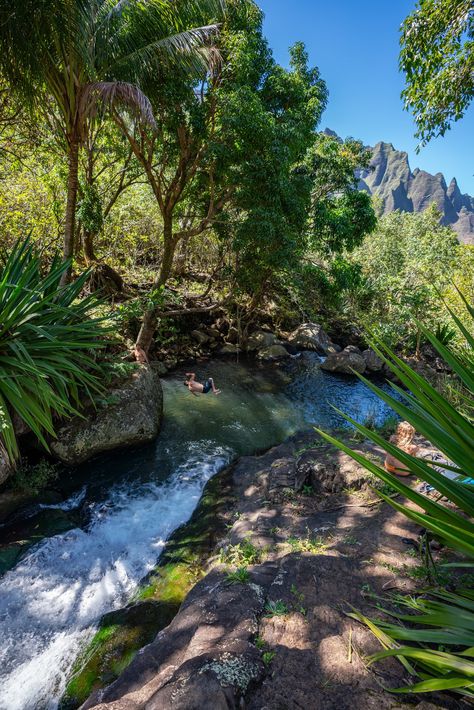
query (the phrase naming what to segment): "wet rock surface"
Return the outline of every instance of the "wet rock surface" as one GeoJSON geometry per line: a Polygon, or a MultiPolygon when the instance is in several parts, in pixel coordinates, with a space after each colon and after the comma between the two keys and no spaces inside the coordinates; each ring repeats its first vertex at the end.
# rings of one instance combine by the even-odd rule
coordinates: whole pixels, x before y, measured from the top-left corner
{"type": "Polygon", "coordinates": [[[364,360],[366,365],[366,369],[370,372],[381,372],[384,366],[384,362],[375,352],[375,351],[369,348],[362,352],[362,356],[364,360]]]}
{"type": "MultiPolygon", "coordinates": [[[[83,707],[106,710],[173,709],[187,710],[248,708],[252,710],[298,710],[302,708],[349,709],[455,708],[468,707],[443,695],[430,695],[430,702],[388,694],[382,687],[397,687],[408,682],[402,666],[392,659],[377,665],[376,673],[368,667],[364,657],[380,648],[370,631],[347,616],[349,605],[373,615],[372,593],[383,594],[388,588],[406,592],[416,588],[415,576],[408,573],[418,562],[407,554],[402,538],[415,535],[415,526],[376,497],[370,486],[374,482],[351,458],[323,443],[313,432],[298,435],[260,456],[243,457],[232,467],[233,489],[236,498],[235,521],[220,545],[213,569],[192,589],[176,617],[132,662],[117,680],[105,690],[96,692],[83,707]],[[242,579],[229,578],[229,573],[246,565],[248,575],[242,579]]],[[[383,453],[368,443],[360,443],[361,452],[381,460],[383,453]]]]}
{"type": "Polygon", "coordinates": [[[289,343],[294,346],[300,349],[305,349],[314,350],[322,354],[327,354],[332,344],[328,336],[320,324],[312,323],[305,323],[298,327],[289,337],[289,343]]]}
{"type": "Polygon", "coordinates": [[[361,352],[353,346],[349,346],[339,353],[330,353],[326,359],[321,365],[322,369],[329,372],[345,374],[349,375],[354,374],[354,371],[360,374],[364,374],[367,368],[366,362],[361,352]]]}
{"type": "Polygon", "coordinates": [[[85,418],[75,417],[57,431],[57,438],[51,442],[51,449],[55,456],[64,463],[71,465],[82,463],[98,453],[124,447],[150,442],[159,434],[163,409],[163,396],[159,374],[152,366],[141,365],[129,381],[108,392],[107,401],[99,410],[90,412],[85,418]]]}
{"type": "Polygon", "coordinates": [[[258,351],[257,358],[262,361],[276,361],[286,359],[290,357],[288,350],[281,344],[275,344],[268,347],[262,349],[258,351]]]}

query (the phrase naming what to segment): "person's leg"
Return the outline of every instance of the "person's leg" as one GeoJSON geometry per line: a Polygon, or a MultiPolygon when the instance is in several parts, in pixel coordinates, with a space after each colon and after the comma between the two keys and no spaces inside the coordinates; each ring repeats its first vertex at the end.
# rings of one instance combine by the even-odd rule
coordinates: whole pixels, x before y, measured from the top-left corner
{"type": "Polygon", "coordinates": [[[210,377],[209,379],[210,385],[211,383],[212,390],[214,394],[219,394],[220,392],[220,390],[215,387],[214,381],[212,377],[210,377]]]}

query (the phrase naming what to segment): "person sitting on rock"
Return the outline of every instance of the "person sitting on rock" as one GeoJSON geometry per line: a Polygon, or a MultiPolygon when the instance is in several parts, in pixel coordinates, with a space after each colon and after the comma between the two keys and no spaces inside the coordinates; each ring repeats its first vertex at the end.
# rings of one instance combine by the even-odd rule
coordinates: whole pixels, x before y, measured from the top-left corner
{"type": "MultiPolygon", "coordinates": [[[[412,443],[415,432],[414,426],[405,421],[398,425],[395,433],[390,437],[389,441],[403,451],[413,456],[417,456],[419,452],[419,447],[412,443]]],[[[402,463],[392,455],[387,452],[384,465],[386,470],[399,476],[409,476],[411,472],[407,470],[406,465],[402,463]]]]}
{"type": "Polygon", "coordinates": [[[215,395],[219,395],[221,391],[215,387],[214,381],[212,377],[207,379],[203,385],[195,380],[195,373],[186,373],[186,375],[189,379],[184,381],[184,385],[188,387],[189,391],[194,395],[205,394],[209,393],[212,390],[215,395]]]}

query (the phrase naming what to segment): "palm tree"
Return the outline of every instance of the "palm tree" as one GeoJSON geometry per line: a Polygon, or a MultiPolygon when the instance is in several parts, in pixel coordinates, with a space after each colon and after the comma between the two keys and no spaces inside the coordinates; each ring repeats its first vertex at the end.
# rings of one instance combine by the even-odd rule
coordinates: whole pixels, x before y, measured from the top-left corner
{"type": "MultiPolygon", "coordinates": [[[[217,24],[203,24],[211,18],[220,19],[224,11],[224,0],[67,0],[23,0],[13,3],[9,0],[0,0],[0,68],[14,92],[24,101],[43,108],[50,96],[56,109],[56,125],[68,156],[67,200],[65,219],[63,259],[70,261],[73,255],[75,220],[78,185],[79,152],[86,134],[88,120],[101,108],[123,103],[150,124],[154,121],[150,103],[140,88],[144,76],[150,77],[165,65],[170,69],[178,63],[195,73],[202,73],[212,53],[206,45],[217,28],[217,24]]],[[[63,273],[63,284],[70,278],[71,265],[63,273]]]]}

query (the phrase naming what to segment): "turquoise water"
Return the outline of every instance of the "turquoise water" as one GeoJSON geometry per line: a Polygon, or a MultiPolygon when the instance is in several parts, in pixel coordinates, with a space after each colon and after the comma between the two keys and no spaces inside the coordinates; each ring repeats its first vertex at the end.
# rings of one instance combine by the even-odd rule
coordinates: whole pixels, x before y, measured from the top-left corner
{"type": "MultiPolygon", "coordinates": [[[[106,612],[123,605],[133,594],[140,580],[153,567],[171,533],[190,517],[208,480],[235,457],[265,449],[312,423],[328,428],[344,424],[331,405],[335,405],[363,422],[368,417],[382,421],[387,414],[385,407],[359,380],[328,375],[319,369],[320,358],[313,354],[304,354],[284,366],[258,366],[220,361],[199,365],[198,378],[213,376],[222,394],[193,397],[183,385],[184,371],[163,380],[165,417],[160,437],[152,445],[100,457],[64,475],[60,484],[64,500],[60,504],[31,508],[15,519],[15,532],[25,537],[43,521],[47,509],[51,516],[64,513],[70,520],[72,529],[45,537],[0,579],[0,629],[3,641],[0,647],[0,710],[35,710],[56,707],[75,657],[95,632],[98,620],[106,612]]],[[[11,537],[12,529],[5,525],[3,534],[11,537]]]]}

